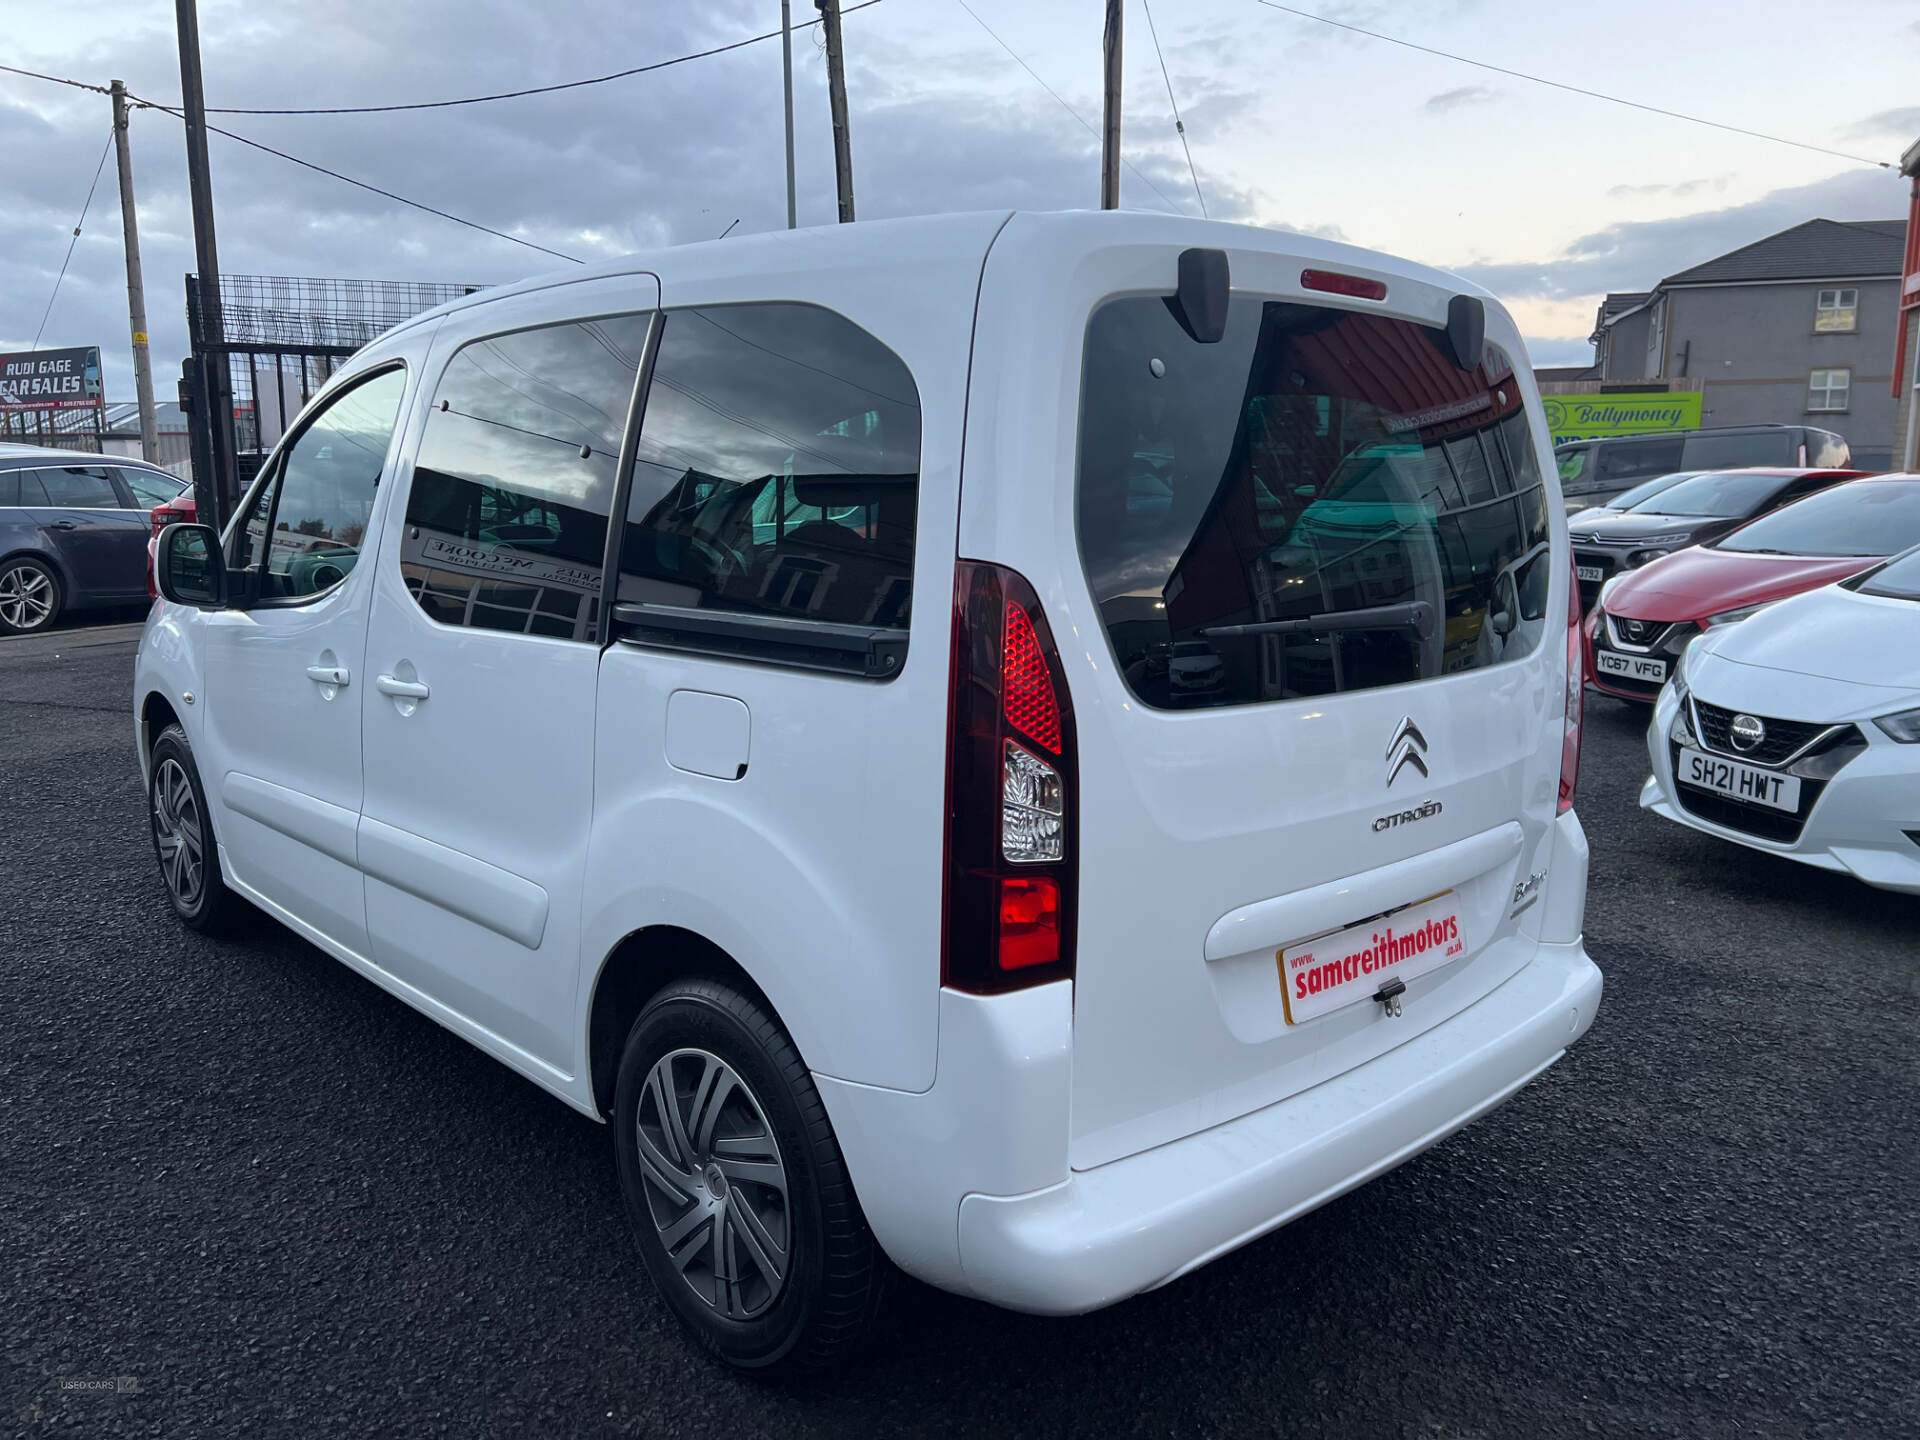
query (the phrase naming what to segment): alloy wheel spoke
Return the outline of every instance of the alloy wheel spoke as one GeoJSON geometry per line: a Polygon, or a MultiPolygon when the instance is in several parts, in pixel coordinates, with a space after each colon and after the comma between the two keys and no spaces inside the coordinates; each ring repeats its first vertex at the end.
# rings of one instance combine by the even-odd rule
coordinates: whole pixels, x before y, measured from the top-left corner
{"type": "Polygon", "coordinates": [[[670,1062],[663,1062],[649,1074],[647,1086],[659,1118],[669,1157],[682,1169],[691,1169],[694,1158],[678,1108],[671,1077],[670,1062]]]}
{"type": "Polygon", "coordinates": [[[777,1244],[759,1215],[735,1192],[729,1194],[726,1211],[728,1226],[745,1246],[748,1255],[772,1289],[784,1276],[786,1255],[784,1248],[777,1244]]]}
{"type": "Polygon", "coordinates": [[[709,1065],[689,1112],[689,1132],[693,1138],[695,1155],[704,1156],[710,1155],[714,1130],[719,1117],[736,1084],[732,1072],[714,1060],[709,1065]]]}
{"type": "Polygon", "coordinates": [[[650,1178],[671,1196],[676,1205],[692,1203],[695,1195],[696,1176],[674,1164],[646,1132],[641,1128],[638,1133],[638,1148],[643,1167],[650,1178]]]}
{"type": "Polygon", "coordinates": [[[777,1161],[749,1160],[727,1157],[716,1157],[714,1163],[730,1182],[760,1185],[776,1191],[784,1197],[786,1191],[784,1169],[777,1161]]]}
{"type": "Polygon", "coordinates": [[[690,1206],[684,1215],[661,1231],[660,1239],[669,1257],[682,1272],[706,1245],[706,1238],[701,1232],[703,1227],[712,1225],[716,1217],[712,1211],[697,1203],[690,1206]]]}

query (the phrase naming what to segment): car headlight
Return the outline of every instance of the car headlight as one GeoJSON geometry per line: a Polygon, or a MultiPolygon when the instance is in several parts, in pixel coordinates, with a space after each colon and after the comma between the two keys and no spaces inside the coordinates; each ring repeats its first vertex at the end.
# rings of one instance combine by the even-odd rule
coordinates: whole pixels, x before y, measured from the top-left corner
{"type": "Polygon", "coordinates": [[[1710,626],[1726,625],[1742,621],[1752,616],[1774,602],[1761,603],[1738,608],[1709,616],[1705,623],[1710,626]]]}
{"type": "Polygon", "coordinates": [[[1896,742],[1906,744],[1920,743],[1920,709],[1910,710],[1876,718],[1873,722],[1896,742]]]}
{"type": "Polygon", "coordinates": [[[1627,567],[1636,568],[1674,553],[1670,548],[1652,548],[1631,552],[1627,558],[1627,567]]]}

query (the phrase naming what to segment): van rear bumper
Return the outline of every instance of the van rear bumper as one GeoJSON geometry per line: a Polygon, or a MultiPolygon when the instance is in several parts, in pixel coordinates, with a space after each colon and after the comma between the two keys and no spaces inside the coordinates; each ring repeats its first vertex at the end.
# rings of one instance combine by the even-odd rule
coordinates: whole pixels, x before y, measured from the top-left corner
{"type": "Polygon", "coordinates": [[[1505,983],[1460,1014],[1361,1067],[1259,1111],[1180,1140],[1073,1175],[1063,1183],[1017,1196],[967,1195],[960,1205],[958,1245],[966,1289],[982,1299],[1028,1313],[1060,1315],[1090,1311],[1164,1284],[1393,1168],[1499,1104],[1552,1064],[1591,1025],[1601,996],[1603,977],[1577,943],[1541,946],[1535,958],[1505,983]]]}

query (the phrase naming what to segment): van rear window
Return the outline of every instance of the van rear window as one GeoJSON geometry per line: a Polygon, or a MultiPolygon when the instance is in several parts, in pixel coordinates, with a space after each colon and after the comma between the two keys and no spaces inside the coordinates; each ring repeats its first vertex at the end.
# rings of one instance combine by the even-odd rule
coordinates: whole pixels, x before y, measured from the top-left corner
{"type": "Polygon", "coordinates": [[[1083,564],[1124,679],[1139,700],[1162,709],[1225,706],[1389,686],[1494,664],[1533,650],[1545,632],[1551,565],[1545,488],[1532,433],[1507,356],[1491,344],[1481,369],[1463,373],[1443,351],[1444,337],[1416,323],[1243,294],[1232,299],[1224,339],[1209,346],[1191,340],[1161,297],[1115,298],[1093,312],[1085,345],[1076,502],[1083,564]]]}

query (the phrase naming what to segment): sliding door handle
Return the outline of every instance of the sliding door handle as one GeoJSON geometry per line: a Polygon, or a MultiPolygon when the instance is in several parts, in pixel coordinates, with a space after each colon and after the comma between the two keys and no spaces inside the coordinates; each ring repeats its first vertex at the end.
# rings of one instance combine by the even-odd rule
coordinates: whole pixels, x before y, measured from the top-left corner
{"type": "Polygon", "coordinates": [[[317,684],[325,686],[344,687],[349,684],[350,672],[346,667],[313,665],[306,668],[307,677],[317,684]]]}

